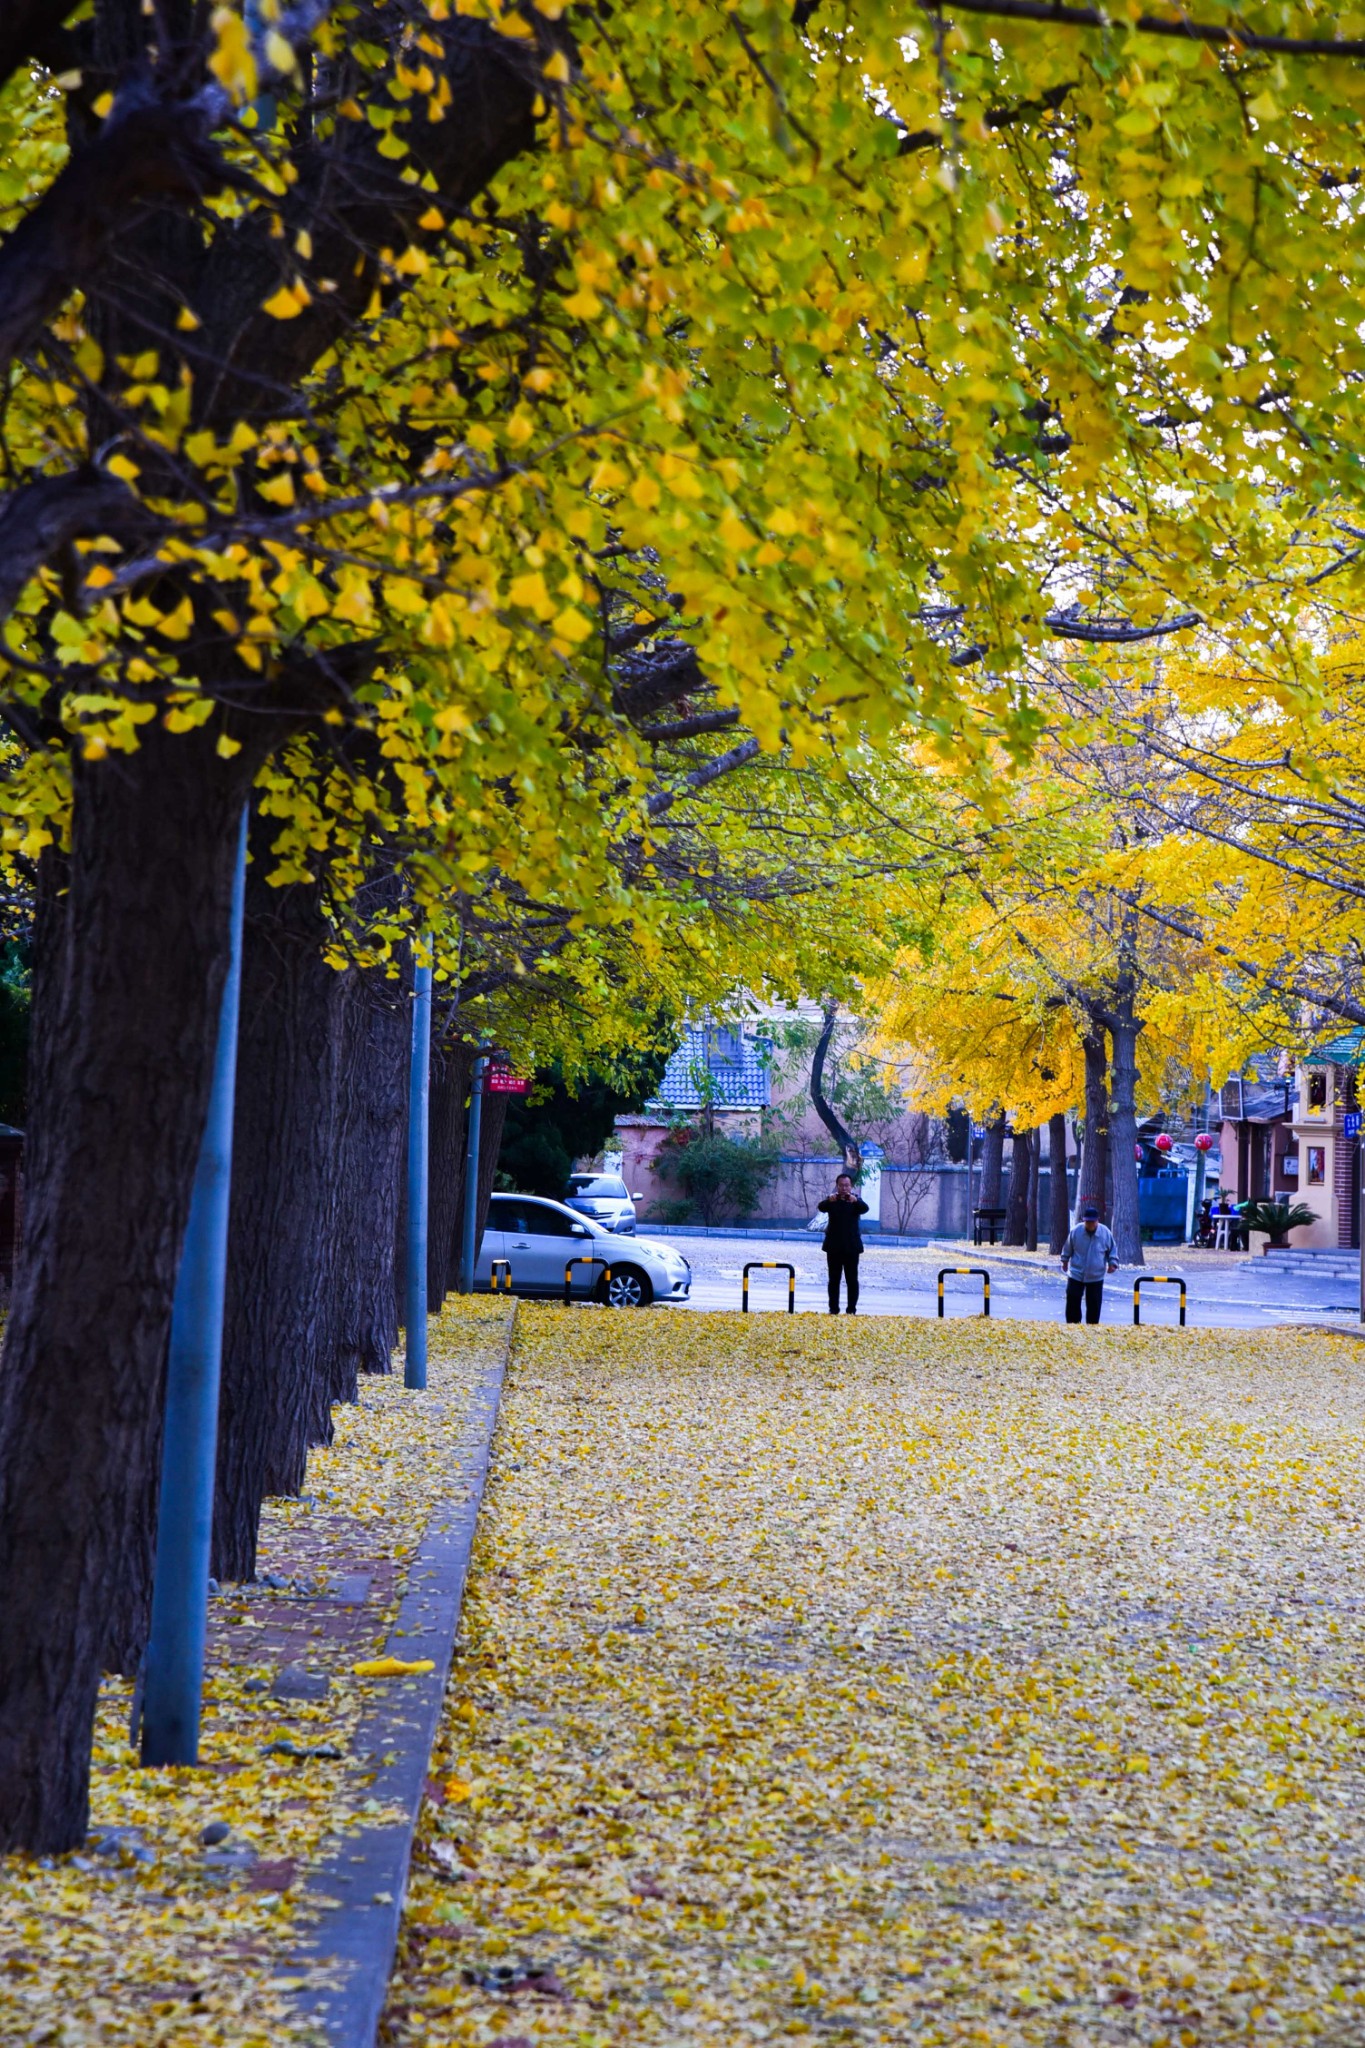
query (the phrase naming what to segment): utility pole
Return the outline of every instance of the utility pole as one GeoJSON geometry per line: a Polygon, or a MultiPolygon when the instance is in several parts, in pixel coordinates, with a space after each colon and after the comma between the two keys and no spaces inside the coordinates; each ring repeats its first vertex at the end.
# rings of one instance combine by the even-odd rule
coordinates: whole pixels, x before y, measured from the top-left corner
{"type": "Polygon", "coordinates": [[[429,1180],[429,1090],[432,990],[432,968],[429,962],[415,968],[410,1065],[407,1173],[406,1336],[404,1384],[407,1389],[422,1390],[427,1386],[427,1345],[428,1289],[427,1258],[429,1180]]]}
{"type": "Polygon", "coordinates": [[[153,1600],[142,1698],[141,1761],[144,1766],[197,1764],[207,1620],[208,1585],[215,1478],[235,1092],[248,810],[243,807],[231,901],[228,972],[221,1001],[212,1085],[174,1298],[167,1372],[153,1600]]]}

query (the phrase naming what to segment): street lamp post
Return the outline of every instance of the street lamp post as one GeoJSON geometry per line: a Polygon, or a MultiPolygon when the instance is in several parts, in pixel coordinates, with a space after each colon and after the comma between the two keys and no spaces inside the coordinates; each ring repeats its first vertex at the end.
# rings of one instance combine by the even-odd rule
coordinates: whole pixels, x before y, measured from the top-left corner
{"type": "Polygon", "coordinates": [[[243,807],[231,903],[229,966],[220,1006],[213,1078],[174,1299],[167,1371],[153,1599],[142,1699],[141,1760],[145,1766],[197,1764],[207,1618],[208,1584],[215,1476],[235,1090],[248,811],[243,807]]]}

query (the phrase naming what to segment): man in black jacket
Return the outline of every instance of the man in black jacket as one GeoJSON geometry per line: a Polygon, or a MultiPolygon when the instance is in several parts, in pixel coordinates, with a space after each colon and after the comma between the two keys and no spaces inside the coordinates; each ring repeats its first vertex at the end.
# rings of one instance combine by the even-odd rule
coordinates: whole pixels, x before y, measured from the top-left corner
{"type": "Polygon", "coordinates": [[[858,1264],[862,1249],[859,1220],[869,1206],[854,1193],[851,1175],[844,1173],[838,1176],[834,1195],[817,1205],[828,1218],[823,1243],[828,1265],[829,1308],[831,1314],[839,1313],[839,1289],[841,1274],[846,1283],[847,1313],[855,1314],[859,1293],[858,1264]]]}

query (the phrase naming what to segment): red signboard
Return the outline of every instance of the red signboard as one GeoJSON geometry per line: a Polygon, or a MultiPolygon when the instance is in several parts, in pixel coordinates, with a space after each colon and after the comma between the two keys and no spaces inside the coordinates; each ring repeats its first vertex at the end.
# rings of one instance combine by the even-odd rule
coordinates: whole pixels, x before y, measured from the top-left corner
{"type": "Polygon", "coordinates": [[[488,1092],[519,1095],[528,1093],[531,1086],[530,1079],[514,1075],[506,1068],[491,1067],[488,1072],[485,1085],[488,1092]]]}

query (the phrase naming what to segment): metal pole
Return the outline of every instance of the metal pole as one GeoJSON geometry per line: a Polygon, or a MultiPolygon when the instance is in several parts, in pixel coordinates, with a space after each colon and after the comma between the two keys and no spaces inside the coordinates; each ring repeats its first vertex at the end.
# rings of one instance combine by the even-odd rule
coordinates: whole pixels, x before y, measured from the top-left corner
{"type": "Polygon", "coordinates": [[[1365,1124],[1357,1138],[1360,1184],[1358,1200],[1357,1232],[1359,1248],[1359,1320],[1365,1325],[1365,1124]]]}
{"type": "Polygon", "coordinates": [[[206,1636],[209,1565],[214,1491],[233,1130],[248,810],[243,807],[230,910],[229,963],[220,1009],[212,1085],[174,1298],[167,1374],[154,1587],[142,1706],[141,1761],[144,1766],[196,1765],[206,1636]]]}
{"type": "Polygon", "coordinates": [[[1202,1209],[1206,1172],[1206,1154],[1202,1151],[1197,1151],[1195,1172],[1193,1180],[1190,1208],[1190,1217],[1187,1229],[1187,1241],[1192,1243],[1196,1241],[1197,1220],[1202,1209]]]}
{"type": "Polygon", "coordinates": [[[430,963],[415,968],[410,1065],[407,1172],[406,1339],[404,1384],[407,1389],[423,1390],[427,1385],[429,1134],[429,1094],[432,975],[430,963]]]}
{"type": "Polygon", "coordinates": [[[970,1239],[974,1236],[972,1224],[973,1196],[973,1171],[974,1135],[975,1121],[970,1109],[967,1120],[968,1125],[966,1166],[967,1170],[967,1217],[964,1238],[970,1239]]]}
{"type": "Polygon", "coordinates": [[[478,1176],[481,1132],[481,1114],[486,1075],[490,1062],[488,1051],[481,1050],[474,1061],[468,1119],[461,1251],[458,1279],[458,1292],[469,1293],[474,1291],[477,1255],[476,1234],[478,1198],[478,1176]]]}

